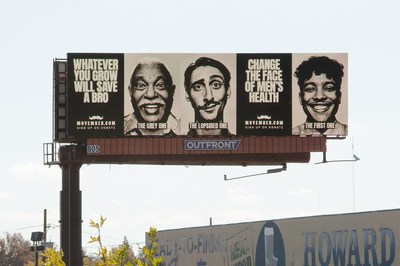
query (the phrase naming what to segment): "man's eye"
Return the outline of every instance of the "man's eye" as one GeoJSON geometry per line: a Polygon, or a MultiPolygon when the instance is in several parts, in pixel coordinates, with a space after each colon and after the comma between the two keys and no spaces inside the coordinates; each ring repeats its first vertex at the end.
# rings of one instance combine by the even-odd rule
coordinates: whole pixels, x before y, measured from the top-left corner
{"type": "Polygon", "coordinates": [[[138,83],[134,84],[134,89],[137,90],[144,90],[148,87],[147,86],[145,83],[141,82],[136,82],[138,83]]]}
{"type": "Polygon", "coordinates": [[[200,84],[195,84],[197,85],[192,86],[192,89],[195,91],[200,91],[204,89],[204,86],[200,84]]]}
{"type": "Polygon", "coordinates": [[[165,90],[166,88],[165,83],[163,82],[159,82],[161,83],[157,83],[155,86],[156,89],[161,90],[165,90]]]}
{"type": "Polygon", "coordinates": [[[325,91],[330,92],[334,92],[335,91],[335,87],[333,86],[326,86],[324,89],[325,91]]]}
{"type": "Polygon", "coordinates": [[[213,89],[220,89],[222,87],[222,83],[218,81],[213,81],[212,83],[211,81],[210,87],[213,89]]]}
{"type": "Polygon", "coordinates": [[[304,88],[304,92],[309,93],[315,92],[316,90],[316,88],[311,86],[306,87],[304,88]]]}

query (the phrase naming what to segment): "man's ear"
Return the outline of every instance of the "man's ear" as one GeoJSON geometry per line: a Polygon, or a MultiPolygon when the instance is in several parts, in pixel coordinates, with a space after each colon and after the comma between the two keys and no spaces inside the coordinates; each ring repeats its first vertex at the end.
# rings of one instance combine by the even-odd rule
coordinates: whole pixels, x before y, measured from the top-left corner
{"type": "Polygon", "coordinates": [[[129,94],[131,98],[133,94],[133,93],[131,85],[129,85],[128,88],[129,94]]]}
{"type": "Polygon", "coordinates": [[[231,89],[232,88],[228,87],[227,92],[227,97],[228,99],[231,95],[231,89]]]}
{"type": "Polygon", "coordinates": [[[172,85],[171,88],[171,97],[173,97],[173,94],[174,96],[176,86],[174,85],[172,85]]]}
{"type": "Polygon", "coordinates": [[[186,90],[185,93],[185,97],[188,102],[190,102],[190,98],[186,90]]]}
{"type": "Polygon", "coordinates": [[[337,92],[338,101],[339,105],[341,102],[342,92],[340,91],[337,92]]]}
{"type": "Polygon", "coordinates": [[[301,106],[302,104],[302,97],[303,99],[302,94],[300,91],[298,95],[299,97],[299,101],[301,106]]]}

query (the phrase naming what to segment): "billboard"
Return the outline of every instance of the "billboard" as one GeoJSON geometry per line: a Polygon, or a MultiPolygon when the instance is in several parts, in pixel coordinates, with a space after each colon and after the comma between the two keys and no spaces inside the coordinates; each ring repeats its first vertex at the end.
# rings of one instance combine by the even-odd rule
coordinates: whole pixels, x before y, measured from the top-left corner
{"type": "Polygon", "coordinates": [[[223,54],[171,53],[131,54],[71,53],[67,56],[68,73],[67,110],[67,137],[73,138],[102,137],[173,136],[276,136],[309,135],[346,136],[348,120],[347,115],[347,80],[348,66],[347,53],[325,54],[295,54],[289,53],[273,54],[239,54],[229,53],[223,54]]]}
{"type": "Polygon", "coordinates": [[[347,214],[284,219],[224,225],[220,225],[159,231],[157,232],[158,256],[163,256],[163,265],[175,266],[206,265],[231,266],[282,266],[291,265],[314,266],[318,265],[333,266],[356,265],[400,265],[399,246],[400,210],[395,210],[347,214]]]}

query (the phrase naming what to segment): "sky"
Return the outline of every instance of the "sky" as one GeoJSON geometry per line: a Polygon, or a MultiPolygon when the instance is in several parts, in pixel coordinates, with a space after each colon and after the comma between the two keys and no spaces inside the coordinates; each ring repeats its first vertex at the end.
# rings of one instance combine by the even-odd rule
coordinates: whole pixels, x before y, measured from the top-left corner
{"type": "Polygon", "coordinates": [[[348,213],[400,208],[400,182],[397,171],[400,129],[398,101],[400,94],[398,75],[399,50],[400,2],[396,0],[373,1],[369,0],[291,0],[269,1],[208,0],[200,1],[170,0],[112,0],[49,1],[5,0],[0,2],[0,46],[1,50],[0,73],[2,99],[0,104],[1,132],[0,189],[0,237],[6,233],[20,233],[28,240],[32,231],[43,231],[43,209],[47,209],[48,239],[59,245],[59,213],[61,182],[61,169],[57,166],[48,167],[43,164],[43,144],[52,141],[52,63],[54,58],[66,58],[66,54],[72,52],[125,53],[349,53],[348,110],[349,134],[345,140],[328,140],[327,160],[352,159],[355,153],[361,160],[357,162],[314,164],[322,160],[322,153],[312,154],[310,162],[305,164],[289,164],[287,171],[277,174],[224,181],[225,173],[229,178],[265,172],[270,166],[188,166],[104,165],[82,165],[80,172],[82,196],[82,246],[90,253],[97,252],[96,246],[87,243],[90,236],[97,234],[89,225],[89,219],[99,220],[100,214],[108,218],[102,230],[104,245],[109,246],[121,244],[125,235],[135,247],[143,244],[146,232],[151,225],[159,230],[209,225],[211,217],[213,225],[315,215],[348,213]]]}

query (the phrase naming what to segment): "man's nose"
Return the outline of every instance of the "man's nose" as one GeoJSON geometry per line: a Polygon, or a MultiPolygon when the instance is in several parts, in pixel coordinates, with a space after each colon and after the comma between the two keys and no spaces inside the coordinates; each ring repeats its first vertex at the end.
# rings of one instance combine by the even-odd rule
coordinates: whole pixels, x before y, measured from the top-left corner
{"type": "Polygon", "coordinates": [[[209,85],[204,86],[206,87],[204,98],[205,99],[209,101],[212,99],[213,99],[213,92],[209,85]]]}
{"type": "Polygon", "coordinates": [[[322,99],[326,98],[325,91],[324,92],[323,88],[317,88],[317,89],[314,96],[315,99],[322,99]]]}
{"type": "Polygon", "coordinates": [[[150,98],[155,98],[157,96],[157,92],[155,91],[155,87],[151,84],[150,83],[146,91],[145,96],[145,97],[150,98]]]}

